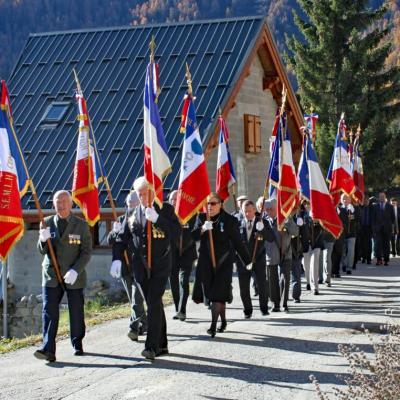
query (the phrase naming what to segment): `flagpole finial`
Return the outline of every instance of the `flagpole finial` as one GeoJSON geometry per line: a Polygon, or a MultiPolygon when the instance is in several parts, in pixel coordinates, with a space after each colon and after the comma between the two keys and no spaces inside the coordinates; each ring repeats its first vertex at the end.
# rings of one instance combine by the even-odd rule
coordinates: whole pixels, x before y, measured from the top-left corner
{"type": "Polygon", "coordinates": [[[186,76],[188,87],[188,91],[189,95],[191,95],[193,94],[192,85],[192,79],[188,64],[186,61],[186,76]]]}
{"type": "Polygon", "coordinates": [[[310,114],[313,114],[314,110],[314,108],[311,104],[310,110],[310,114]]]}
{"type": "Polygon", "coordinates": [[[356,133],[357,137],[360,137],[361,135],[361,125],[359,124],[357,128],[357,132],[356,133]]]}
{"type": "Polygon", "coordinates": [[[222,117],[222,109],[220,105],[218,111],[219,109],[219,117],[222,117]]]}
{"type": "Polygon", "coordinates": [[[354,133],[353,134],[353,129],[350,129],[349,136],[350,143],[353,143],[354,133]]]}
{"type": "Polygon", "coordinates": [[[342,111],[340,119],[344,119],[345,115],[344,111],[343,113],[342,111]]]}
{"type": "Polygon", "coordinates": [[[82,94],[82,91],[80,83],[76,72],[75,68],[73,68],[73,72],[75,81],[77,86],[77,90],[79,94],[82,94]]]}
{"type": "Polygon", "coordinates": [[[153,63],[154,63],[155,57],[155,53],[156,45],[154,36],[153,34],[151,40],[149,44],[150,54],[150,62],[153,63]]]}

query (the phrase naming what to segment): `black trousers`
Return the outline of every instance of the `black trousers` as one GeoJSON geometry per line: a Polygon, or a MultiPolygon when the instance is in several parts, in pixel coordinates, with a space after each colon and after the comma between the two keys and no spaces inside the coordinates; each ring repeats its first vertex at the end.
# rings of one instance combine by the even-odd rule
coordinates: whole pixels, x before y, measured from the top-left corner
{"type": "Polygon", "coordinates": [[[280,292],[281,300],[283,297],[283,307],[287,307],[287,304],[289,296],[290,280],[292,261],[290,258],[289,260],[285,260],[280,264],[279,269],[279,280],[280,292]]]}
{"type": "Polygon", "coordinates": [[[382,259],[386,262],[390,261],[389,260],[390,248],[390,240],[391,234],[384,231],[383,226],[379,231],[375,232],[374,236],[375,244],[375,252],[377,260],[383,261],[382,260],[382,259]]]}
{"type": "Polygon", "coordinates": [[[175,260],[175,265],[173,265],[170,278],[170,284],[176,312],[186,313],[187,302],[189,295],[189,283],[192,270],[193,262],[186,262],[177,258],[175,260]]]}
{"type": "MultiPolygon", "coordinates": [[[[64,294],[64,290],[59,284],[56,288],[48,287],[42,287],[43,300],[42,319],[43,344],[42,348],[51,353],[55,354],[56,350],[56,341],[55,343],[59,321],[59,306],[64,294]]],[[[66,289],[69,312],[70,324],[70,335],[72,346],[77,350],[82,350],[82,341],[85,335],[84,310],[84,300],[83,289],[66,289]]]]}
{"type": "Polygon", "coordinates": [[[332,275],[340,275],[340,267],[343,250],[344,241],[341,239],[335,242],[332,253],[332,275]]]}
{"type": "Polygon", "coordinates": [[[150,279],[146,279],[141,282],[137,282],[141,289],[145,297],[147,306],[147,335],[145,345],[145,349],[151,349],[157,353],[161,349],[168,347],[167,334],[166,321],[162,299],[168,279],[168,275],[164,277],[150,277],[150,279]]]}
{"type": "Polygon", "coordinates": [[[370,227],[368,226],[362,226],[361,228],[361,232],[358,237],[360,253],[360,257],[366,261],[368,263],[372,262],[371,261],[372,255],[372,231],[370,227]]]}
{"type": "Polygon", "coordinates": [[[392,234],[391,237],[391,251],[392,255],[400,255],[400,235],[398,234],[392,234]]]}
{"type": "Polygon", "coordinates": [[[243,310],[245,315],[252,315],[253,309],[250,292],[250,285],[251,277],[253,277],[258,289],[260,311],[265,314],[268,310],[268,290],[266,274],[266,266],[264,262],[261,263],[255,263],[253,267],[252,271],[248,271],[243,268],[240,269],[238,273],[240,291],[240,295],[243,305],[243,310]]]}
{"type": "Polygon", "coordinates": [[[269,295],[271,299],[272,302],[274,303],[275,307],[280,307],[280,284],[278,270],[278,265],[268,265],[267,268],[268,275],[269,291],[269,295]]]}

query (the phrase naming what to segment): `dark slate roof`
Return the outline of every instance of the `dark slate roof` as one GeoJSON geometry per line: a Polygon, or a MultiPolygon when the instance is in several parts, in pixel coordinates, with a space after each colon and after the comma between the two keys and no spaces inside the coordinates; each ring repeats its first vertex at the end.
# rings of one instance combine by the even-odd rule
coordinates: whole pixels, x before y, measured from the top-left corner
{"type": "MultiPolygon", "coordinates": [[[[74,95],[73,67],[77,71],[87,103],[98,146],[117,206],[121,207],[135,177],[142,175],[143,155],[143,91],[146,68],[149,58],[148,45],[153,34],[157,45],[155,58],[160,64],[160,81],[162,90],[159,100],[159,106],[173,170],[164,183],[167,190],[176,187],[178,182],[183,135],[179,133],[182,101],[186,89],[185,62],[189,63],[193,79],[193,87],[196,98],[197,115],[201,133],[205,136],[215,122],[219,106],[224,104],[264,23],[262,16],[232,19],[214,20],[184,23],[152,25],[31,34],[9,81],[9,86],[16,127],[29,169],[37,189],[42,207],[51,208],[51,197],[55,190],[71,188],[78,128],[77,111],[74,95]],[[41,120],[48,106],[55,101],[70,103],[68,110],[59,126],[54,129],[42,129],[41,120]]],[[[24,208],[35,208],[32,198],[28,193],[23,200],[24,208]]],[[[110,208],[103,187],[100,194],[101,207],[110,208]]]]}

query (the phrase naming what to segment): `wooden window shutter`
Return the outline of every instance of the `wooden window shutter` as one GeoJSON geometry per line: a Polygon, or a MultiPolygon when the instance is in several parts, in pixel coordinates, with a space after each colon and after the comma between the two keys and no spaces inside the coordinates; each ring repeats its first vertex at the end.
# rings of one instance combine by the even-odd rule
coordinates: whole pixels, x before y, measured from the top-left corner
{"type": "Polygon", "coordinates": [[[257,153],[261,152],[261,121],[259,116],[252,115],[248,114],[244,114],[244,137],[245,153],[257,153]]]}

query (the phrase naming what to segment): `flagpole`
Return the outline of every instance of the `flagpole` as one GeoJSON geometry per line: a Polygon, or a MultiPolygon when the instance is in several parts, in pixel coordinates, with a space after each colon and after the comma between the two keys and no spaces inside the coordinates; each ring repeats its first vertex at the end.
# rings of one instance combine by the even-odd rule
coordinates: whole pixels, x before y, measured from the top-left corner
{"type": "MultiPolygon", "coordinates": [[[[214,246],[213,239],[212,230],[208,230],[209,239],[211,256],[212,264],[215,269],[216,267],[216,260],[214,246]]],[[[188,64],[186,61],[186,76],[188,87],[188,94],[192,99],[193,101],[193,95],[192,80],[191,75],[188,64]]],[[[205,208],[206,210],[206,217],[207,221],[210,221],[210,216],[207,205],[205,208]]]]}
{"type": "Polygon", "coordinates": [[[8,337],[8,300],[7,285],[7,281],[8,269],[7,258],[2,264],[2,281],[3,303],[3,336],[6,340],[8,337]]]}
{"type": "MultiPolygon", "coordinates": [[[[40,222],[43,229],[46,229],[47,227],[37,194],[33,181],[30,176],[23,154],[18,138],[14,129],[12,121],[10,121],[10,125],[21,159],[27,177],[34,201],[36,209],[37,209],[40,222]]],[[[50,238],[46,241],[49,250],[51,261],[55,271],[57,279],[61,286],[66,290],[66,288],[57,260],[52,243],[50,238]]]]}
{"type": "MultiPolygon", "coordinates": [[[[107,194],[110,204],[112,212],[113,218],[116,222],[118,217],[115,204],[107,177],[103,169],[103,166],[99,155],[93,127],[91,121],[89,113],[87,113],[90,132],[92,137],[94,150],[97,161],[100,168],[101,179],[105,186],[107,194]]],[[[77,87],[79,94],[83,96],[83,92],[75,69],[73,68],[74,77],[77,87]]],[[[129,269],[130,267],[129,258],[127,253],[125,249],[124,254],[125,261],[129,269]]],[[[90,137],[88,140],[88,156],[90,159],[90,137]]]]}

